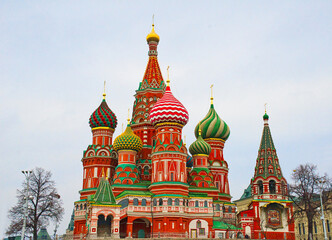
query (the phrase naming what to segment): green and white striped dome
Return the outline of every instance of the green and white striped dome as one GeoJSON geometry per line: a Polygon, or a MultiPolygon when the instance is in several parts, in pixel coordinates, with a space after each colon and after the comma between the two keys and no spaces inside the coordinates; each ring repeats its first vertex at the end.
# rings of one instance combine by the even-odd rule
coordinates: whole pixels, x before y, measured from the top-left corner
{"type": "Polygon", "coordinates": [[[201,135],[199,135],[196,141],[191,144],[189,148],[189,150],[192,155],[196,155],[200,154],[209,155],[211,151],[211,147],[208,143],[204,141],[201,135]]]}
{"type": "Polygon", "coordinates": [[[214,108],[213,104],[212,103],[210,109],[204,119],[199,122],[195,129],[195,136],[198,137],[199,133],[199,127],[201,128],[202,132],[201,134],[203,139],[212,138],[218,138],[225,141],[227,140],[230,134],[230,130],[228,126],[218,115],[214,108]]]}

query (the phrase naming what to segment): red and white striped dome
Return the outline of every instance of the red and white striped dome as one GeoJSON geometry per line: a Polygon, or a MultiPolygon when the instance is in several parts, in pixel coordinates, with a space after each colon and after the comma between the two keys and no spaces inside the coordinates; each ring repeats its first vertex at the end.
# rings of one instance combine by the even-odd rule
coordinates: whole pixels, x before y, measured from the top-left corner
{"type": "Polygon", "coordinates": [[[162,98],[157,101],[150,111],[150,116],[149,114],[150,122],[154,125],[159,123],[170,122],[175,122],[184,125],[188,122],[189,118],[189,116],[188,112],[181,102],[176,99],[171,92],[170,88],[168,85],[164,94],[162,98]]]}

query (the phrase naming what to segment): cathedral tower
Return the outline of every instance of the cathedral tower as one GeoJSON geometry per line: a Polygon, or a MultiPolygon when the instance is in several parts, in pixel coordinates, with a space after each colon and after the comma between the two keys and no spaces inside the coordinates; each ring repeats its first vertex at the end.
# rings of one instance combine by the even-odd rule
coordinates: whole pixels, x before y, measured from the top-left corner
{"type": "Polygon", "coordinates": [[[139,87],[136,91],[133,109],[131,127],[135,134],[141,138],[143,144],[143,148],[138,154],[137,166],[141,174],[141,179],[144,180],[151,181],[151,156],[153,144],[155,137],[155,130],[149,119],[149,113],[152,107],[163,95],[166,87],[161,73],[157,57],[158,53],[157,48],[160,38],[155,32],[153,23],[152,27],[152,31],[147,35],[146,39],[149,46],[149,50],[148,52],[149,58],[144,76],[142,82],[140,82],[139,87]]]}
{"type": "Polygon", "coordinates": [[[209,168],[213,176],[214,182],[214,186],[218,189],[220,193],[219,200],[223,201],[230,202],[231,198],[230,193],[228,178],[228,163],[224,160],[223,151],[224,145],[230,134],[230,130],[228,126],[219,116],[216,111],[214,107],[213,101],[213,97],[211,95],[211,103],[209,111],[203,120],[198,123],[195,129],[195,134],[197,138],[199,135],[199,130],[201,127],[202,133],[202,137],[211,147],[211,151],[208,159],[209,164],[209,168]]]}
{"type": "Polygon", "coordinates": [[[112,177],[114,173],[114,170],[117,164],[117,156],[115,152],[112,147],[112,139],[114,131],[117,125],[117,119],[115,115],[112,111],[108,106],[105,98],[107,94],[103,93],[103,99],[99,107],[91,114],[89,122],[92,132],[92,144],[84,151],[82,160],[83,166],[83,184],[81,192],[80,190],[81,198],[82,199],[86,198],[89,195],[94,194],[99,184],[102,175],[112,177]]]}
{"type": "Polygon", "coordinates": [[[187,151],[182,140],[182,129],[188,121],[189,117],[187,110],[172,94],[169,84],[169,79],[164,96],[154,105],[150,112],[150,120],[156,130],[156,139],[152,155],[152,176],[150,188],[150,191],[155,194],[173,194],[188,195],[188,188],[186,172],[187,151]]]}

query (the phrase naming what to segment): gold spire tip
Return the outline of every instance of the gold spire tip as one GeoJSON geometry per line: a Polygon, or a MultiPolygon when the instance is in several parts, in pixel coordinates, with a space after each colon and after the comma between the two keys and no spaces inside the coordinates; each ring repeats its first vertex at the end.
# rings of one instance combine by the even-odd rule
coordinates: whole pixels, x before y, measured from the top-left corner
{"type": "Polygon", "coordinates": [[[128,109],[128,114],[127,123],[129,126],[130,120],[130,109],[128,109]]]}
{"type": "Polygon", "coordinates": [[[152,20],[152,27],[154,27],[154,15],[153,13],[152,20]]]}
{"type": "Polygon", "coordinates": [[[170,66],[168,66],[167,69],[167,79],[166,83],[167,81],[167,85],[168,87],[170,82],[169,75],[169,70],[170,66]]]}
{"type": "Polygon", "coordinates": [[[104,88],[103,95],[103,99],[105,99],[106,95],[106,81],[104,81],[104,88]]]}
{"type": "Polygon", "coordinates": [[[214,87],[213,83],[210,87],[211,89],[211,94],[210,101],[211,99],[211,104],[213,104],[213,98],[214,100],[213,95],[213,85],[214,87]]]}
{"type": "Polygon", "coordinates": [[[267,113],[267,109],[266,111],[267,107],[267,103],[264,104],[265,110],[265,115],[267,113]]]}

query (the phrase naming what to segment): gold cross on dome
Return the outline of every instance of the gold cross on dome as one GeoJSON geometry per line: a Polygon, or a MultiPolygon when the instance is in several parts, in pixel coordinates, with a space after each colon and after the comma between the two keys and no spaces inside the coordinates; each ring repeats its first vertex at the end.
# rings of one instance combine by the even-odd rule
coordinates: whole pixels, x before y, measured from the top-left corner
{"type": "Polygon", "coordinates": [[[104,81],[104,86],[103,99],[105,99],[106,95],[106,81],[104,81]]]}
{"type": "Polygon", "coordinates": [[[210,97],[211,101],[211,104],[213,104],[213,85],[214,87],[213,83],[210,87],[211,89],[211,99],[210,97]]]}

